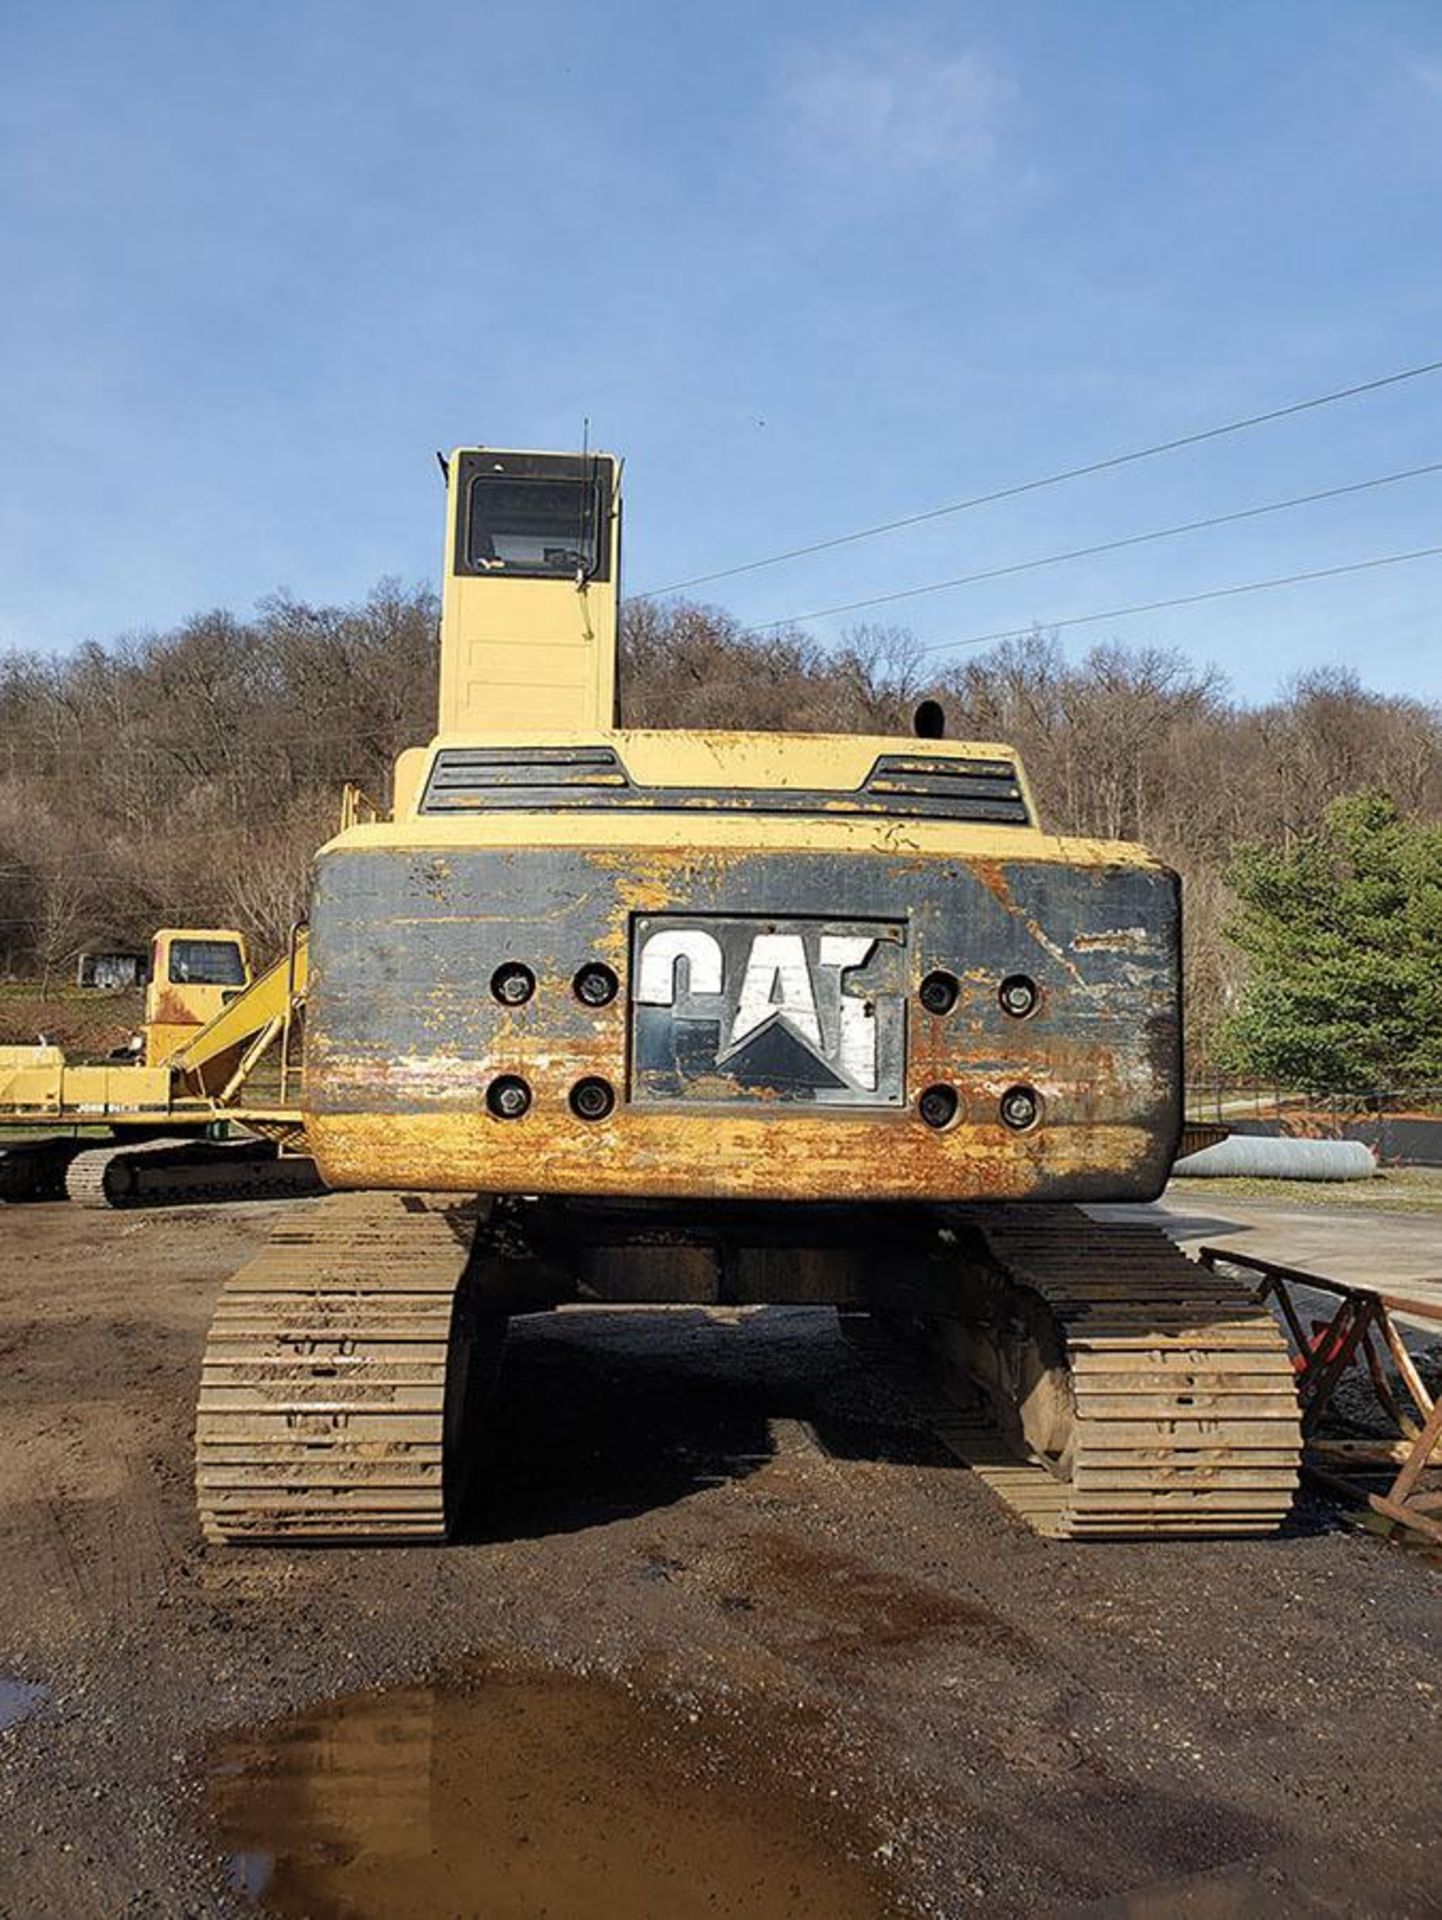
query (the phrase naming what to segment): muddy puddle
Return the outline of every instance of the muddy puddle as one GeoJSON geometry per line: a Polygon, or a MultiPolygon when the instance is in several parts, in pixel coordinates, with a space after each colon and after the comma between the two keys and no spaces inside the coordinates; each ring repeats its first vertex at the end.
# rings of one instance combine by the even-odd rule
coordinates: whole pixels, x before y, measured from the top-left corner
{"type": "Polygon", "coordinates": [[[718,1920],[866,1920],[904,1910],[888,1896],[875,1859],[876,1837],[840,1816],[822,1785],[814,1795],[771,1772],[769,1738],[644,1703],[614,1683],[565,1675],[489,1672],[454,1682],[352,1697],[228,1741],[212,1755],[209,1809],[235,1888],[274,1914],[396,1920],[461,1914],[491,1920],[651,1920],[718,1920]]]}
{"type": "Polygon", "coordinates": [[[0,1732],[15,1725],[35,1711],[48,1698],[48,1691],[44,1686],[7,1675],[0,1675],[0,1732]]]}

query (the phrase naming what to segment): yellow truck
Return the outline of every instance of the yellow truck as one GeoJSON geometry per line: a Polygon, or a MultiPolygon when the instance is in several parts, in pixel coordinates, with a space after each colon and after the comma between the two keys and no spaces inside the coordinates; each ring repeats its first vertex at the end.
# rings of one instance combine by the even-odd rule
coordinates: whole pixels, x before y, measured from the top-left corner
{"type": "Polygon", "coordinates": [[[449,461],[438,731],[398,759],[391,817],[350,826],[319,852],[311,907],[301,1123],[331,1194],[285,1229],[226,1285],[205,1352],[197,1431],[198,1498],[213,1541],[444,1539],[464,1519],[478,1423],[511,1316],[575,1301],[825,1304],[920,1338],[988,1399],[992,1484],[1046,1532],[1099,1537],[1270,1531],[1288,1511],[1297,1479],[1298,1414],[1285,1347],[1265,1310],[1185,1258],[1152,1226],[1102,1227],[1077,1203],[1147,1200],[1165,1183],[1182,1126],[1179,883],[1140,846],[1060,837],[1045,829],[1016,751],[1002,743],[929,737],[867,737],[630,729],[616,721],[621,467],[611,455],[463,449],[449,461]]]}

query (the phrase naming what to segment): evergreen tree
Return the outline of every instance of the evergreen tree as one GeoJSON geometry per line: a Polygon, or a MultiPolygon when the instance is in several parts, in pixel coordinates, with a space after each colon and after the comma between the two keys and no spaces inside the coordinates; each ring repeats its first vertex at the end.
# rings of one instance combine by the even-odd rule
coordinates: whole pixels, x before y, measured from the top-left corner
{"type": "Polygon", "coordinates": [[[1251,959],[1250,979],[1226,1035],[1227,1062],[1237,1070],[1317,1091],[1442,1084],[1442,827],[1405,819],[1387,793],[1364,791],[1336,800],[1325,811],[1322,827],[1285,852],[1250,844],[1239,849],[1227,875],[1241,908],[1228,933],[1251,959]]]}

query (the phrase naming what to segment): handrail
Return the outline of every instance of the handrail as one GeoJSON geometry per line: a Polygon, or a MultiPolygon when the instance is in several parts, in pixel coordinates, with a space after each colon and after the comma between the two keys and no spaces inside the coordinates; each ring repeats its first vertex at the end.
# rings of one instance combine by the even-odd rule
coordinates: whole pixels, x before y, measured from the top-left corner
{"type": "Polygon", "coordinates": [[[292,923],[287,941],[287,989],[284,1022],[281,1034],[280,1069],[280,1096],[282,1107],[286,1104],[290,1067],[291,1039],[296,1012],[304,991],[299,978],[303,960],[308,982],[308,922],[302,918],[292,923]]]}

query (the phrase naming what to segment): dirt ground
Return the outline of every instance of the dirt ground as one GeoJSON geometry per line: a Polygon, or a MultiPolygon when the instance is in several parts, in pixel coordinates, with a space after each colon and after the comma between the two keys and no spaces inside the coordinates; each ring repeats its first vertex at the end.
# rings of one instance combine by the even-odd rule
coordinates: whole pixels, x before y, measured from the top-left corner
{"type": "Polygon", "coordinates": [[[714,1741],[732,1773],[835,1809],[897,1914],[1419,1914],[1438,1911],[1438,1567],[1309,1507],[1278,1541],[1075,1547],[1035,1539],[935,1445],[818,1312],[575,1312],[517,1324],[507,1356],[474,1538],[450,1550],[206,1551],[192,1519],[188,1429],[203,1334],[220,1280],[258,1244],[279,1208],[254,1205],[112,1216],[53,1206],[0,1210],[0,1724],[0,1913],[14,1918],[254,1913],[204,1812],[213,1757],[234,1732],[367,1688],[404,1687],[469,1665],[604,1679],[714,1741]]]}
{"type": "Polygon", "coordinates": [[[42,1036],[74,1057],[103,1060],[111,1050],[126,1043],[139,1026],[143,1015],[143,992],[139,989],[107,990],[82,989],[60,981],[47,988],[38,983],[0,981],[0,1044],[32,1045],[42,1036]]]}

